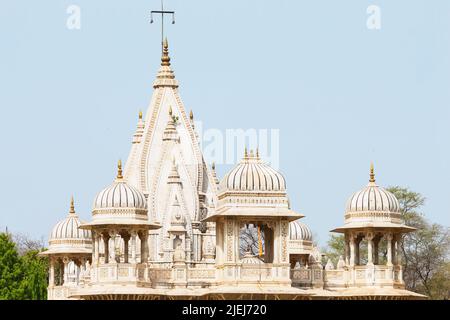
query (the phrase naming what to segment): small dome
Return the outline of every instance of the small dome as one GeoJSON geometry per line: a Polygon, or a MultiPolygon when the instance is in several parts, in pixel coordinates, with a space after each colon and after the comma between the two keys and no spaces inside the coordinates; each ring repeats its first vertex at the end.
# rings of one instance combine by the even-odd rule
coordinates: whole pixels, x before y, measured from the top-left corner
{"type": "Polygon", "coordinates": [[[367,187],[353,194],[348,201],[346,207],[346,213],[361,212],[375,212],[398,213],[400,208],[399,203],[396,197],[390,192],[379,186],[374,183],[370,183],[367,187]]]}
{"type": "Polygon", "coordinates": [[[140,191],[136,188],[127,184],[123,178],[122,174],[122,170],[120,160],[119,162],[119,169],[118,175],[116,179],[113,184],[104,189],[98,193],[94,201],[93,211],[96,211],[106,209],[110,209],[121,208],[130,209],[147,210],[147,205],[145,195],[140,191]]]}
{"type": "Polygon", "coordinates": [[[310,229],[307,225],[303,223],[298,220],[296,220],[289,223],[289,236],[290,240],[295,240],[312,241],[312,233],[310,229]]]}
{"type": "Polygon", "coordinates": [[[374,168],[372,164],[369,183],[366,187],[352,195],[347,202],[346,209],[346,214],[357,213],[368,213],[372,212],[387,213],[387,214],[392,213],[398,214],[400,211],[400,206],[396,197],[390,192],[379,186],[375,182],[374,168]]]}
{"type": "Polygon", "coordinates": [[[82,223],[79,218],[74,209],[74,203],[72,197],[69,214],[65,219],[57,223],[52,229],[49,240],[49,253],[54,253],[58,252],[63,253],[65,252],[70,253],[78,252],[87,253],[91,251],[92,245],[91,231],[85,230],[79,228],[82,223]]]}
{"type": "Polygon", "coordinates": [[[67,218],[57,223],[52,230],[50,237],[50,243],[64,239],[79,239],[83,240],[87,239],[91,240],[90,230],[85,230],[79,229],[81,222],[77,215],[73,215],[69,214],[67,218]]]}
{"type": "Polygon", "coordinates": [[[245,150],[245,155],[241,162],[227,174],[225,176],[222,180],[219,186],[219,191],[281,191],[285,192],[286,188],[286,183],[284,178],[281,173],[279,173],[261,160],[257,150],[256,157],[251,150],[249,156],[245,150]]]}
{"type": "Polygon", "coordinates": [[[251,254],[250,250],[247,250],[245,254],[241,260],[241,263],[246,264],[262,264],[264,263],[261,259],[256,256],[251,254]]]}

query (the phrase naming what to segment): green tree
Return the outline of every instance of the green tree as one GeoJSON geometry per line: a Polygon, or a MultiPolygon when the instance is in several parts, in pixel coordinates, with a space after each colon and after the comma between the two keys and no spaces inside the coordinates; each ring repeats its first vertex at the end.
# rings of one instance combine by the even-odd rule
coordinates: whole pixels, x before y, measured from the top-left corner
{"type": "Polygon", "coordinates": [[[344,255],[345,249],[344,235],[340,234],[339,235],[333,234],[331,234],[329,239],[327,242],[327,247],[323,248],[322,252],[325,254],[327,259],[331,259],[331,260],[336,267],[339,257],[344,255]]]}
{"type": "Polygon", "coordinates": [[[22,299],[33,300],[47,300],[48,270],[48,259],[40,257],[37,254],[40,252],[37,250],[30,250],[22,256],[23,269],[25,270],[24,277],[22,280],[21,286],[23,290],[23,295],[22,299]]]}
{"type": "Polygon", "coordinates": [[[23,295],[23,289],[21,286],[21,282],[24,273],[22,266],[22,262],[18,254],[15,243],[12,240],[9,234],[4,233],[0,233],[0,299],[20,299],[23,295]]]}
{"type": "Polygon", "coordinates": [[[18,254],[18,245],[12,240],[15,238],[8,233],[0,233],[0,299],[17,300],[29,300],[46,299],[47,291],[47,276],[48,264],[46,258],[37,257],[39,250],[29,250],[24,252],[22,256],[18,254]]]}

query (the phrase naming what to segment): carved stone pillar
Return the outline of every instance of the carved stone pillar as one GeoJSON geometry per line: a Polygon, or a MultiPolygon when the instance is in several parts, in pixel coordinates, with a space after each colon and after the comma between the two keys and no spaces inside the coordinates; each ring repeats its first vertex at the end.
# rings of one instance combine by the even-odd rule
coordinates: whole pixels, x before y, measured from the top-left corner
{"type": "Polygon", "coordinates": [[[116,230],[112,230],[110,231],[109,232],[110,239],[109,243],[112,243],[112,247],[110,251],[110,259],[109,263],[115,263],[117,262],[116,257],[116,244],[117,232],[116,230]]]}
{"type": "Polygon", "coordinates": [[[393,265],[392,261],[393,255],[392,247],[393,241],[393,237],[392,233],[388,233],[387,235],[386,233],[387,247],[387,266],[391,266],[393,265]]]}
{"type": "Polygon", "coordinates": [[[147,230],[140,232],[141,246],[141,263],[145,263],[148,262],[148,232],[147,230]]]}
{"type": "Polygon", "coordinates": [[[62,285],[67,284],[68,280],[68,265],[70,261],[68,257],[66,256],[64,257],[63,258],[63,281],[62,285]]]}
{"type": "Polygon", "coordinates": [[[381,238],[378,236],[374,238],[374,255],[373,253],[374,259],[374,264],[377,265],[379,264],[379,245],[381,238]]]}
{"type": "Polygon", "coordinates": [[[104,264],[109,263],[109,240],[110,238],[108,234],[107,233],[103,233],[105,234],[102,234],[102,237],[104,245],[104,264]]]}
{"type": "Polygon", "coordinates": [[[136,242],[137,232],[133,230],[132,232],[131,230],[131,263],[136,263],[136,242]]]}
{"type": "Polygon", "coordinates": [[[129,233],[125,233],[125,232],[121,235],[124,242],[124,263],[128,263],[129,261],[129,243],[130,237],[129,233]]]}
{"type": "Polygon", "coordinates": [[[360,244],[362,240],[362,238],[355,235],[356,239],[355,240],[355,247],[356,245],[355,252],[355,263],[356,265],[360,265],[360,244]]]}
{"type": "Polygon", "coordinates": [[[99,261],[100,255],[99,251],[100,247],[99,245],[100,237],[97,231],[93,231],[94,248],[93,253],[93,264],[97,265],[101,262],[99,261]]]}
{"type": "Polygon", "coordinates": [[[373,265],[373,242],[374,236],[372,232],[368,232],[366,233],[366,237],[368,244],[368,256],[367,265],[373,265]]]}
{"type": "Polygon", "coordinates": [[[350,264],[350,242],[348,234],[345,234],[345,265],[349,266],[348,265],[350,264]]]}
{"type": "Polygon", "coordinates": [[[401,266],[402,262],[401,255],[401,247],[400,242],[401,244],[401,239],[402,235],[400,234],[399,233],[396,237],[396,253],[395,251],[396,259],[396,265],[401,266]]]}
{"type": "Polygon", "coordinates": [[[353,234],[350,234],[349,240],[350,248],[350,266],[355,266],[356,260],[356,247],[355,238],[353,234]]]}
{"type": "Polygon", "coordinates": [[[55,285],[55,270],[54,266],[55,262],[53,257],[50,257],[50,262],[49,279],[49,286],[52,287],[55,285]]]}
{"type": "Polygon", "coordinates": [[[393,237],[392,243],[393,257],[393,264],[396,265],[398,264],[397,260],[398,258],[397,254],[398,252],[397,248],[398,244],[397,237],[398,239],[398,236],[394,234],[393,237]]]}

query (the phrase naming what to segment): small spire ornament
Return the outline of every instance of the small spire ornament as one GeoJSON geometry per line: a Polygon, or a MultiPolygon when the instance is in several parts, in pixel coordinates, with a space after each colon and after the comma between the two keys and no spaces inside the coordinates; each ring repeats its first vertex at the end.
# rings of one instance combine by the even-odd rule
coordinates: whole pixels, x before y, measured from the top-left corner
{"type": "Polygon", "coordinates": [[[163,52],[161,60],[161,66],[170,66],[170,60],[168,48],[168,43],[167,38],[165,38],[163,44],[163,52]]]}
{"type": "Polygon", "coordinates": [[[73,195],[71,196],[70,209],[69,213],[71,214],[75,214],[74,201],[73,195]]]}
{"type": "Polygon", "coordinates": [[[122,170],[122,163],[120,159],[118,162],[118,170],[117,179],[123,179],[122,170]]]}
{"type": "Polygon", "coordinates": [[[370,178],[369,182],[374,183],[375,183],[376,179],[375,181],[374,166],[373,162],[372,161],[370,168],[370,178]]]}

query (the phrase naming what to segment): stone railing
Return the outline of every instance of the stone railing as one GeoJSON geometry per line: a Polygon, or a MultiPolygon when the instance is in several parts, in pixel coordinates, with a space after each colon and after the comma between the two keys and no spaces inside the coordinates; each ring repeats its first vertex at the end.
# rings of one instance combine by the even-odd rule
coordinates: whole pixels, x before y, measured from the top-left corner
{"type": "Polygon", "coordinates": [[[308,287],[312,284],[313,279],[312,276],[313,274],[311,269],[300,268],[298,269],[291,269],[291,278],[293,286],[308,287]]]}
{"type": "Polygon", "coordinates": [[[257,265],[241,265],[239,268],[239,274],[241,279],[244,280],[266,280],[271,279],[274,277],[273,273],[273,269],[272,265],[267,265],[259,264],[257,265]]]}
{"type": "Polygon", "coordinates": [[[76,286],[72,286],[62,285],[63,286],[58,286],[48,287],[47,292],[48,296],[47,297],[48,300],[70,300],[69,296],[70,296],[72,292],[76,290],[76,286]]]}
{"type": "Polygon", "coordinates": [[[322,287],[323,283],[323,279],[324,277],[322,267],[314,267],[308,268],[303,267],[290,270],[290,275],[293,286],[298,287],[306,288],[315,287],[322,287]]]}
{"type": "Polygon", "coordinates": [[[327,287],[345,287],[347,283],[347,271],[343,269],[340,269],[336,270],[324,270],[324,286],[327,287]]]}
{"type": "Polygon", "coordinates": [[[158,286],[169,287],[174,278],[174,269],[170,268],[148,268],[147,270],[148,276],[148,280],[151,284],[153,287],[158,286]]]}
{"type": "Polygon", "coordinates": [[[136,282],[136,273],[137,269],[135,264],[121,263],[115,263],[113,264],[106,264],[95,266],[91,272],[91,282],[107,283],[116,282],[122,282],[120,283],[129,282],[136,282]]]}
{"type": "Polygon", "coordinates": [[[324,283],[325,287],[350,287],[355,286],[359,287],[368,286],[398,286],[402,285],[402,272],[400,266],[372,265],[360,265],[362,266],[347,267],[336,270],[324,270],[324,283]]]}
{"type": "Polygon", "coordinates": [[[200,280],[209,281],[214,280],[216,277],[216,269],[212,268],[189,268],[188,271],[187,278],[188,276],[188,281],[196,281],[200,280]]]}

